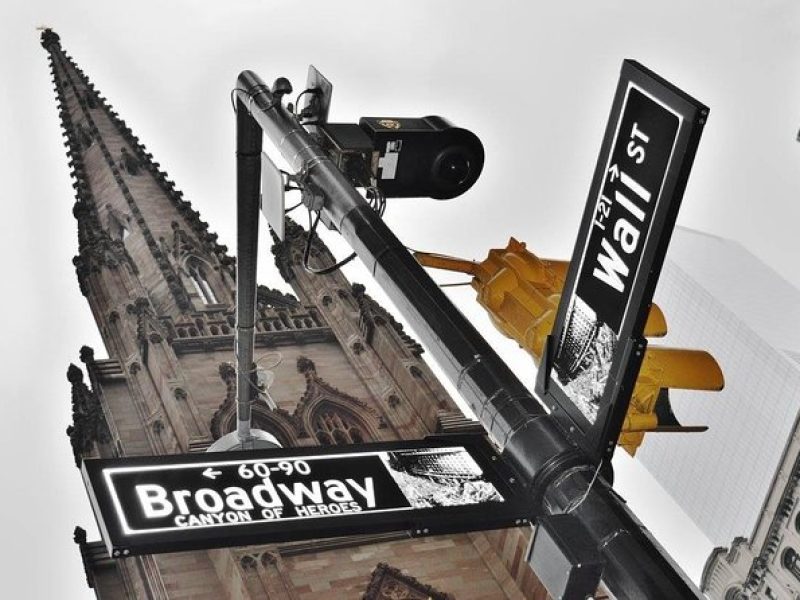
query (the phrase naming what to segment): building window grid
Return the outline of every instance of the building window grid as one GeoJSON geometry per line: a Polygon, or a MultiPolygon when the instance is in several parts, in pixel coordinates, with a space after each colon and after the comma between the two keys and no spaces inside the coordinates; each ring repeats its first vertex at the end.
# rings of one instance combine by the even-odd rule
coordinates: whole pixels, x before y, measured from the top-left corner
{"type": "MultiPolygon", "coordinates": [[[[703,416],[709,405],[699,406],[695,398],[691,403],[687,392],[685,403],[673,402],[687,421],[713,422],[712,430],[721,431],[734,430],[741,435],[729,435],[731,440],[740,441],[747,434],[748,444],[730,443],[726,449],[733,457],[729,463],[740,466],[726,470],[701,473],[702,463],[690,479],[682,468],[686,463],[675,458],[673,453],[661,451],[668,441],[655,439],[647,441],[649,448],[643,448],[642,460],[647,467],[658,474],[659,481],[675,492],[676,499],[701,521],[709,524],[707,534],[712,540],[730,539],[729,531],[733,528],[739,531],[752,527],[748,522],[764,499],[756,494],[745,494],[738,498],[730,498],[722,511],[717,499],[724,480],[720,474],[734,475],[729,471],[735,472],[738,479],[755,478],[761,480],[768,478],[754,463],[750,456],[779,456],[783,451],[779,435],[753,435],[753,431],[765,430],[779,418],[776,413],[786,413],[787,406],[771,403],[747,420],[747,427],[742,427],[742,419],[722,418],[717,411],[711,416],[703,416]],[[691,483],[699,479],[711,480],[714,485],[698,486],[691,483]]],[[[739,320],[689,279],[680,269],[667,263],[659,288],[662,292],[661,304],[668,316],[672,315],[670,336],[666,341],[675,346],[692,345],[699,347],[697,343],[683,339],[692,337],[719,340],[711,351],[720,360],[728,380],[728,394],[734,389],[748,391],[758,389],[759,393],[784,398],[797,397],[797,372],[788,362],[774,359],[775,351],[739,320]],[[727,353],[725,349],[739,346],[751,346],[751,351],[740,355],[727,353]],[[694,314],[682,314],[673,307],[692,304],[694,314]],[[710,320],[706,317],[713,310],[718,318],[710,320]],[[764,391],[764,379],[770,388],[768,393],[764,391]],[[765,377],[765,370],[771,374],[765,377]]],[[[695,449],[705,447],[702,439],[687,440],[686,446],[695,449]]],[[[785,414],[779,417],[786,421],[785,414]]]]}

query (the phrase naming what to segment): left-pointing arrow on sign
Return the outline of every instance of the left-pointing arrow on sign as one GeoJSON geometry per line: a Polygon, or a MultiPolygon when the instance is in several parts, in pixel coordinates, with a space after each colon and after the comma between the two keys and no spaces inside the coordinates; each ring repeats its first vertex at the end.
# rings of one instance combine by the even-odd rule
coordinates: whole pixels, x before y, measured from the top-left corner
{"type": "Polygon", "coordinates": [[[207,467],[203,472],[203,476],[213,480],[217,478],[216,477],[222,473],[221,471],[213,470],[211,467],[207,467]]]}

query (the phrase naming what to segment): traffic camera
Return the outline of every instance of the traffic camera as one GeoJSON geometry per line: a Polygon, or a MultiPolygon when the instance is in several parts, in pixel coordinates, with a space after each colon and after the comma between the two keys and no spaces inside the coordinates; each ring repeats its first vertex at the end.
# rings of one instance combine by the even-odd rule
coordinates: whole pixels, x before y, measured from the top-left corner
{"type": "Polygon", "coordinates": [[[419,118],[391,117],[361,117],[357,123],[329,123],[327,119],[333,85],[311,65],[305,90],[298,97],[298,103],[303,102],[296,113],[300,121],[317,140],[333,161],[355,186],[365,188],[376,187],[384,197],[430,197],[436,199],[450,199],[465,193],[477,180],[484,165],[484,150],[481,141],[474,133],[454,125],[441,116],[427,116],[419,118]]]}

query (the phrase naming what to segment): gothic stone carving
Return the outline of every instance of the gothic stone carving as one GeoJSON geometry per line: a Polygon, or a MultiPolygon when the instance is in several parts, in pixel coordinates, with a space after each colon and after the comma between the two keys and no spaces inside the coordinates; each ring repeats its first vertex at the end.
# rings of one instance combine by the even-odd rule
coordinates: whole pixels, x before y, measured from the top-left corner
{"type": "Polygon", "coordinates": [[[76,526],[73,533],[73,542],[79,546],[87,584],[89,588],[94,588],[94,577],[92,565],[89,556],[89,545],[87,541],[87,532],[82,527],[76,526]]]}
{"type": "Polygon", "coordinates": [[[162,342],[167,336],[156,318],[148,299],[141,297],[136,299],[134,303],[127,306],[128,313],[135,316],[137,329],[137,337],[140,352],[143,362],[147,364],[149,344],[162,342]]]}
{"type": "Polygon", "coordinates": [[[80,348],[79,353],[80,360],[85,364],[89,365],[94,362],[94,351],[92,347],[84,345],[80,348]]]}
{"type": "Polygon", "coordinates": [[[374,422],[379,430],[388,426],[382,416],[369,404],[340,390],[328,383],[317,374],[316,367],[312,360],[304,356],[299,356],[297,360],[297,370],[306,376],[306,389],[295,411],[295,415],[307,426],[310,421],[310,417],[315,405],[322,401],[340,405],[346,410],[374,422]]]}
{"type": "MultiPolygon", "coordinates": [[[[366,420],[373,423],[375,428],[380,429],[386,428],[387,424],[380,414],[369,404],[338,389],[328,383],[317,374],[314,362],[306,356],[298,356],[296,369],[306,377],[306,389],[293,413],[280,408],[271,411],[261,403],[254,403],[253,408],[253,420],[255,425],[271,432],[283,443],[294,445],[296,440],[312,437],[308,426],[310,414],[321,401],[340,406],[346,411],[359,416],[360,420],[366,420]]],[[[214,414],[210,423],[210,428],[213,438],[217,439],[226,433],[235,418],[236,404],[236,373],[232,363],[222,363],[219,368],[220,376],[226,384],[226,398],[214,414]]]]}
{"type": "Polygon", "coordinates": [[[72,447],[76,465],[80,467],[81,460],[84,454],[90,452],[95,442],[106,443],[110,442],[110,435],[100,403],[97,397],[83,381],[83,372],[72,363],[67,370],[67,377],[72,386],[72,398],[73,424],[68,427],[66,431],[72,447]]]}
{"type": "Polygon", "coordinates": [[[388,324],[393,328],[413,356],[418,357],[423,353],[423,348],[416,340],[405,332],[403,325],[396,321],[392,315],[365,292],[365,287],[358,283],[352,283],[351,292],[359,308],[360,317],[359,324],[362,335],[368,344],[372,343],[376,326],[388,324]]]}
{"type": "Polygon", "coordinates": [[[280,307],[295,308],[299,308],[301,303],[291,294],[284,294],[278,290],[266,287],[262,285],[258,285],[257,290],[257,304],[260,311],[272,307],[276,308],[280,307]]]}
{"type": "Polygon", "coordinates": [[[119,163],[120,168],[132,176],[136,176],[139,175],[141,167],[139,160],[128,152],[127,148],[123,147],[121,151],[121,157],[119,163]]]}
{"type": "Polygon", "coordinates": [[[378,563],[373,572],[362,600],[455,600],[452,595],[438,591],[431,586],[421,583],[416,579],[385,563],[378,563]]]}

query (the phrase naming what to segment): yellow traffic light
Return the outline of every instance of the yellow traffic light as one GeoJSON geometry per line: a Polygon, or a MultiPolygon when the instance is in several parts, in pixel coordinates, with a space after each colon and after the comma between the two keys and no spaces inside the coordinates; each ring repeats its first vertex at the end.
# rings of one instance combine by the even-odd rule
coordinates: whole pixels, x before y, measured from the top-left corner
{"type": "MultiPolygon", "coordinates": [[[[516,341],[531,354],[538,365],[546,339],[552,330],[569,262],[541,259],[528,251],[524,243],[511,238],[506,248],[490,250],[485,261],[477,262],[437,254],[417,252],[414,257],[424,266],[465,273],[472,276],[471,286],[477,291],[477,300],[487,311],[494,325],[505,335],[516,341]]],[[[704,390],[721,390],[724,384],[723,375],[715,359],[708,352],[651,346],[647,349],[618,443],[633,456],[648,431],[705,431],[706,426],[686,427],[680,425],[672,412],[667,392],[669,388],[704,390]]],[[[666,320],[661,310],[653,303],[643,333],[648,337],[661,337],[667,333],[666,320]]]]}
{"type": "Polygon", "coordinates": [[[724,385],[724,378],[718,363],[707,351],[649,346],[645,354],[618,443],[632,455],[642,442],[645,433],[650,431],[667,432],[681,432],[704,431],[708,428],[704,426],[681,426],[672,412],[668,396],[668,389],[685,389],[715,391],[721,390],[724,385]]]}

